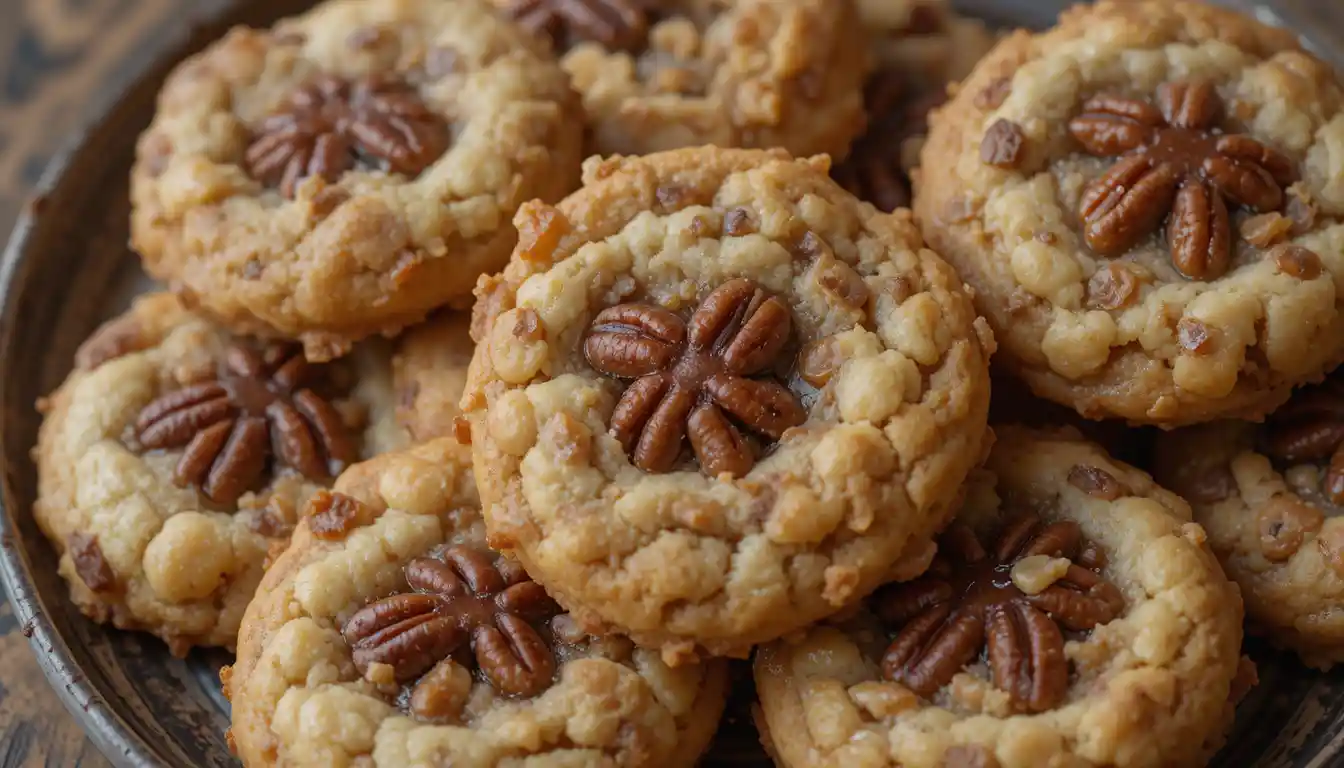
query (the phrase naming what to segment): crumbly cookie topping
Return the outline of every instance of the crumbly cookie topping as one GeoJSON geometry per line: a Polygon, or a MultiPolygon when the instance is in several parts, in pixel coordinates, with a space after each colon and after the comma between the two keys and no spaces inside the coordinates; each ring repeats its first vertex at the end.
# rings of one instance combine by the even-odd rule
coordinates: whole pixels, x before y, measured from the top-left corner
{"type": "Polygon", "coordinates": [[[258,489],[268,477],[268,465],[288,467],[315,481],[332,477],[357,458],[357,449],[340,412],[316,390],[321,389],[326,367],[310,364],[296,347],[274,343],[258,349],[237,342],[225,351],[216,378],[164,394],[146,405],[139,413],[127,443],[138,450],[183,449],[173,475],[178,486],[198,486],[206,497],[219,504],[234,504],[246,491],[258,489]]]}
{"type": "Polygon", "coordinates": [[[1298,179],[1295,164],[1288,156],[1246,134],[1222,132],[1220,123],[1227,107],[1212,84],[1202,80],[1165,82],[1157,91],[1157,106],[1138,99],[1100,94],[1084,103],[1083,112],[1069,123],[1069,131],[1089,154],[1118,159],[1082,196],[1079,213],[1088,245],[1103,256],[1120,256],[1167,221],[1167,238],[1174,267],[1191,279],[1215,279],[1227,271],[1231,258],[1233,230],[1229,204],[1260,213],[1276,212],[1285,200],[1284,189],[1298,179]]]}
{"type": "Polygon", "coordinates": [[[1002,364],[1039,394],[1095,418],[1115,417],[1172,427],[1227,417],[1259,420],[1287,400],[1291,390],[1340,364],[1344,323],[1332,277],[1340,273],[1341,236],[1338,175],[1341,89],[1334,71],[1301,49],[1292,36],[1204,3],[1161,0],[1104,1],[1071,9],[1047,34],[1013,34],[983,60],[946,108],[935,112],[922,159],[925,167],[915,204],[931,240],[973,288],[1003,347],[1002,364]]]}
{"type": "Polygon", "coordinates": [[[1125,607],[1120,590],[1100,576],[1100,551],[1084,542],[1080,525],[1068,520],[1045,523],[1035,515],[1024,515],[1007,524],[989,552],[970,529],[957,523],[943,536],[941,549],[951,558],[940,557],[924,578],[884,588],[872,600],[876,613],[886,624],[900,627],[881,660],[885,679],[903,684],[921,696],[930,697],[952,682],[954,676],[977,661],[983,648],[994,685],[1009,695],[1015,707],[1032,713],[1053,709],[1065,699],[1070,671],[1064,652],[1064,631],[1085,632],[1118,617],[1125,607]]]}
{"type": "Polygon", "coordinates": [[[755,462],[753,451],[730,416],[753,433],[772,440],[780,439],[786,429],[800,425],[807,417],[796,395],[775,379],[758,377],[776,364],[792,333],[789,306],[748,279],[735,279],[722,285],[705,298],[688,322],[669,310],[652,305],[629,303],[612,307],[596,315],[584,343],[585,353],[592,367],[609,376],[635,379],[623,393],[610,419],[612,429],[637,467],[650,472],[667,472],[676,465],[687,437],[705,475],[745,475],[755,462]]]}
{"type": "Polygon", "coordinates": [[[298,183],[309,176],[320,176],[331,184],[358,165],[414,177],[438,159],[448,147],[451,138],[447,123],[427,106],[415,89],[401,79],[386,75],[371,75],[353,81],[324,73],[296,90],[281,109],[264,120],[257,128],[245,155],[245,167],[253,177],[279,190],[292,200],[298,183]]]}

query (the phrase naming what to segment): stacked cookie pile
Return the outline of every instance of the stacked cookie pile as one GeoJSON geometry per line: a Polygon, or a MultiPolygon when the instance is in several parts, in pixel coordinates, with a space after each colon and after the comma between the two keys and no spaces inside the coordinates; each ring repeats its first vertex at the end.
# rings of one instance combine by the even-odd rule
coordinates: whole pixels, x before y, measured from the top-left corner
{"type": "Polygon", "coordinates": [[[1213,756],[1256,673],[1241,653],[1244,620],[1322,668],[1342,656],[1344,608],[1344,390],[1322,378],[1344,359],[1344,116],[1340,81],[1287,34],[1190,0],[1110,0],[1068,11],[1053,30],[998,39],[937,3],[862,0],[332,0],[268,30],[238,30],[181,66],[166,84],[133,174],[133,246],[173,292],[146,296],[84,344],[68,381],[44,403],[37,518],[59,550],[72,598],[91,618],[160,635],[178,655],[202,645],[237,647],[223,684],[233,703],[231,741],[246,765],[691,766],[706,757],[737,679],[728,659],[753,659],[759,739],[779,766],[1189,766],[1213,756]]]}

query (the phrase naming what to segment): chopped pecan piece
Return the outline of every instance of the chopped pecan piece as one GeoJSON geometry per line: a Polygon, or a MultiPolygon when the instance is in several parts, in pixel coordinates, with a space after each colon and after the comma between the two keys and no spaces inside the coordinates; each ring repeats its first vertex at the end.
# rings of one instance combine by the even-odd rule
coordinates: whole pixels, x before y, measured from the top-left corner
{"type": "Polygon", "coordinates": [[[285,106],[260,124],[244,158],[249,175],[270,186],[277,187],[286,198],[293,198],[299,181],[317,175],[332,183],[362,162],[380,170],[416,176],[440,157],[447,150],[451,137],[447,123],[438,115],[432,112],[412,86],[400,80],[371,75],[354,82],[325,74],[302,86],[290,96],[285,106]]]}
{"type": "Polygon", "coordinates": [[[1197,355],[1208,354],[1213,348],[1213,342],[1211,330],[1203,323],[1192,318],[1183,318],[1178,324],[1178,341],[1182,348],[1197,355]]]}
{"type": "Polygon", "coordinates": [[[1324,515],[1320,510],[1295,498],[1289,497],[1277,497],[1268,501],[1260,511],[1258,522],[1262,554],[1272,562],[1282,562],[1291,558],[1300,548],[1307,536],[1318,533],[1324,522],[1324,515]]]}
{"type": "Polygon", "coordinates": [[[93,335],[82,343],[76,353],[74,365],[81,370],[91,371],[110,361],[142,349],[147,342],[138,317],[127,315],[109,321],[98,328],[93,335]]]}
{"type": "Polygon", "coordinates": [[[368,521],[371,517],[371,512],[363,503],[352,497],[342,494],[329,491],[318,491],[309,502],[308,510],[310,530],[315,537],[325,540],[343,540],[351,530],[368,521]]]}
{"type": "Polygon", "coordinates": [[[336,475],[358,456],[343,419],[331,403],[308,386],[321,372],[321,366],[310,365],[297,348],[276,344],[259,350],[239,344],[228,347],[216,379],[167,393],[143,407],[134,426],[134,445],[142,450],[183,448],[183,453],[174,471],[174,480],[179,486],[197,485],[208,498],[220,504],[232,504],[246,491],[256,489],[264,480],[269,462],[287,466],[316,481],[336,475]]]}
{"type": "Polygon", "coordinates": [[[744,278],[727,282],[707,296],[688,322],[673,312],[651,305],[621,304],[602,311],[594,320],[583,345],[588,361],[599,372],[619,379],[634,379],[622,395],[611,418],[611,432],[619,438],[636,466],[648,472],[669,472],[677,461],[687,436],[703,473],[712,477],[724,473],[740,477],[752,468],[755,458],[737,424],[762,437],[777,441],[788,428],[801,424],[807,416],[794,393],[773,378],[758,378],[770,370],[789,341],[792,321],[788,305],[744,278]]]}
{"type": "Polygon", "coordinates": [[[956,523],[942,538],[939,557],[926,575],[914,581],[886,586],[873,597],[873,609],[886,624],[899,627],[882,660],[885,678],[903,684],[921,696],[933,696],[985,650],[993,684],[1010,696],[1016,707],[1028,712],[1044,712],[1061,703],[1068,688],[1068,666],[1064,654],[1063,629],[1086,632],[1119,616],[1125,605],[1119,590],[1093,570],[1078,564],[1088,546],[1077,523],[1070,521],[1046,523],[1031,514],[1011,521],[1001,533],[992,551],[987,551],[969,528],[956,523]],[[1072,561],[1063,577],[1033,595],[1024,594],[1009,577],[1015,563],[1040,554],[1072,561]]]}
{"type": "Polygon", "coordinates": [[[1302,390],[1268,419],[1263,429],[1261,441],[1262,449],[1270,458],[1282,465],[1323,464],[1321,494],[1333,504],[1344,506],[1344,378],[1337,372],[1322,384],[1302,390]]]}
{"type": "Polygon", "coordinates": [[[551,684],[556,668],[554,652],[535,626],[558,614],[559,608],[541,586],[532,581],[515,562],[490,551],[456,544],[435,555],[416,558],[405,566],[405,578],[413,591],[383,598],[360,609],[344,625],[342,632],[352,649],[355,666],[364,674],[376,663],[390,666],[398,682],[411,682],[460,650],[469,647],[481,673],[502,695],[522,697],[537,695],[551,684]]]}
{"type": "Polygon", "coordinates": [[[1014,122],[1004,119],[998,119],[990,127],[983,138],[980,150],[982,162],[1002,169],[1011,170],[1018,168],[1024,159],[1026,137],[1021,127],[1014,122]]]}
{"type": "Polygon", "coordinates": [[[1100,468],[1086,465],[1075,465],[1068,474],[1068,483],[1095,498],[1107,501],[1116,500],[1125,494],[1125,490],[1121,483],[1107,471],[1100,468]]]}
{"type": "Polygon", "coordinates": [[[1140,283],[1133,271],[1122,265],[1113,263],[1099,269],[1088,282],[1088,302],[1091,307],[1107,310],[1115,310],[1127,308],[1138,299],[1140,291],[1140,283]]]}
{"type": "Polygon", "coordinates": [[[67,537],[67,548],[70,554],[77,574],[89,589],[95,592],[110,592],[116,585],[116,578],[102,551],[96,536],[76,532],[67,537]]]}
{"type": "Polygon", "coordinates": [[[1323,271],[1322,263],[1319,256],[1315,252],[1303,247],[1289,244],[1277,247],[1272,253],[1277,268],[1282,272],[1302,280],[1314,280],[1322,275],[1323,271]]]}
{"type": "Polygon", "coordinates": [[[657,0],[510,0],[505,9],[520,25],[532,32],[545,34],[563,50],[584,42],[595,42],[610,50],[634,51],[644,45],[653,20],[649,12],[657,7],[657,0]]]}
{"type": "Polygon", "coordinates": [[[1168,220],[1167,237],[1174,266],[1185,276],[1198,280],[1216,279],[1226,272],[1231,261],[1233,235],[1229,204],[1264,213],[1276,210],[1284,203],[1284,190],[1297,178],[1293,160],[1248,135],[1220,133],[1216,128],[1224,109],[1221,97],[1210,83],[1201,80],[1166,83],[1158,91],[1158,107],[1139,100],[1101,94],[1089,100],[1068,127],[1074,137],[1090,155],[1119,158],[1113,167],[1084,192],[1080,211],[1088,244],[1101,255],[1118,256],[1129,250],[1168,220]]]}

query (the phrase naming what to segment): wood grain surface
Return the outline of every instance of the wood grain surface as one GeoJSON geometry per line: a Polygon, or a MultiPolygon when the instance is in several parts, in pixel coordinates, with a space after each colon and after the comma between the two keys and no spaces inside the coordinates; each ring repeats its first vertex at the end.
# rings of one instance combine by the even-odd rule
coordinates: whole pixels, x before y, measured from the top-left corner
{"type": "MultiPolygon", "coordinates": [[[[38,182],[47,161],[87,118],[152,57],[156,41],[175,25],[187,24],[208,0],[0,0],[0,233],[8,233],[32,186],[38,182]]],[[[107,766],[51,691],[8,604],[0,604],[0,768],[15,766],[107,766]]],[[[1280,3],[1284,19],[1321,25],[1344,39],[1344,0],[1290,0],[1280,3]]]]}

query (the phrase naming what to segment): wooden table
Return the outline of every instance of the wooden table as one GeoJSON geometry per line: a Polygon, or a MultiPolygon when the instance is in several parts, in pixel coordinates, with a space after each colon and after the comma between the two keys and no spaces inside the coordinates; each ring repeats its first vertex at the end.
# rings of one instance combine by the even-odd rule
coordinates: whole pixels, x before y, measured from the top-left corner
{"type": "MultiPolygon", "coordinates": [[[[122,82],[147,62],[158,36],[197,6],[199,0],[0,0],[0,239],[6,236],[32,185],[38,181],[48,158],[86,117],[112,83],[122,82]]],[[[50,690],[8,604],[0,602],[0,768],[15,766],[108,766],[50,690]]],[[[1314,14],[1328,28],[1344,32],[1344,5],[1338,0],[1289,0],[1296,13],[1314,14]]]]}

